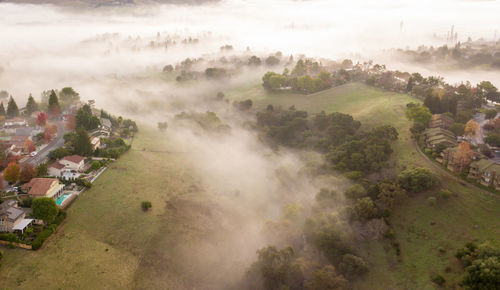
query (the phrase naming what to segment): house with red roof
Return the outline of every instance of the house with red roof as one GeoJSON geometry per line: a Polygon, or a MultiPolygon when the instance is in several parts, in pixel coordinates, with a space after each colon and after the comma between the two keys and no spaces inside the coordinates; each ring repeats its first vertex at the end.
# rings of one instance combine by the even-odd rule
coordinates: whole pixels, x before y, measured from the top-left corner
{"type": "Polygon", "coordinates": [[[21,186],[21,190],[26,193],[32,198],[43,197],[50,197],[56,199],[62,195],[63,191],[64,185],[59,183],[59,180],[55,178],[33,178],[31,181],[21,186]]]}

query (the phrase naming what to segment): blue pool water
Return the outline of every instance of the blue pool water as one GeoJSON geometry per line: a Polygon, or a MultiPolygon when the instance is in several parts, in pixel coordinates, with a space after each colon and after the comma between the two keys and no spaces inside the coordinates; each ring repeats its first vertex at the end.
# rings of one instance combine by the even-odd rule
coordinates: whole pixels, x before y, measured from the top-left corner
{"type": "Polygon", "coordinates": [[[56,204],[60,206],[61,205],[63,204],[65,200],[71,196],[73,194],[63,194],[62,196],[56,199],[56,204]]]}

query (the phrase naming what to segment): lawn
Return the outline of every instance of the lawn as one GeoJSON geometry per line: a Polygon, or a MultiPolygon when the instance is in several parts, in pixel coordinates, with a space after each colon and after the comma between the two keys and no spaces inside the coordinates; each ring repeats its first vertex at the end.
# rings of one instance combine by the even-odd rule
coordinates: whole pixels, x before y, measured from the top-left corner
{"type": "MultiPolygon", "coordinates": [[[[146,274],[152,270],[147,262],[155,259],[151,250],[158,246],[155,242],[157,235],[168,236],[168,231],[176,231],[175,225],[170,223],[166,215],[167,203],[172,197],[182,195],[192,191],[193,178],[186,167],[182,154],[170,153],[172,145],[157,136],[156,131],[146,129],[139,133],[135,139],[131,150],[110,166],[95,183],[92,189],[85,192],[76,200],[68,211],[68,218],[37,252],[17,249],[4,249],[5,255],[0,272],[0,289],[98,289],[107,288],[122,289],[141,288],[146,274]],[[144,200],[152,201],[153,208],[148,212],[143,212],[139,204],[144,200]]],[[[178,281],[172,277],[164,278],[169,275],[165,271],[161,277],[163,288],[176,288],[178,281]]],[[[155,277],[148,275],[148,279],[154,281],[155,277]]]]}
{"type": "MultiPolygon", "coordinates": [[[[430,280],[430,274],[438,273],[444,276],[448,286],[460,282],[462,272],[454,257],[455,250],[469,241],[483,242],[487,241],[500,246],[500,198],[476,192],[469,187],[460,184],[446,176],[440,174],[441,182],[440,187],[448,189],[455,195],[447,200],[439,200],[435,206],[427,206],[426,199],[430,196],[436,196],[438,189],[410,197],[407,202],[393,213],[392,221],[394,233],[401,246],[401,257],[396,256],[394,249],[388,240],[363,243],[359,249],[367,259],[371,265],[369,274],[355,283],[355,287],[361,289],[436,289],[430,280]],[[445,252],[438,252],[439,247],[445,252]]],[[[293,105],[299,110],[305,110],[311,113],[322,111],[329,112],[337,111],[350,114],[363,123],[362,128],[385,124],[389,124],[397,128],[400,139],[393,145],[394,151],[391,162],[397,172],[409,166],[425,166],[435,171],[415,150],[412,145],[409,130],[411,124],[404,116],[405,105],[409,102],[420,102],[407,95],[388,92],[359,83],[351,83],[311,95],[304,95],[287,92],[267,93],[257,84],[234,89],[225,95],[236,100],[251,98],[257,109],[263,109],[269,104],[286,108],[293,105]]]]}

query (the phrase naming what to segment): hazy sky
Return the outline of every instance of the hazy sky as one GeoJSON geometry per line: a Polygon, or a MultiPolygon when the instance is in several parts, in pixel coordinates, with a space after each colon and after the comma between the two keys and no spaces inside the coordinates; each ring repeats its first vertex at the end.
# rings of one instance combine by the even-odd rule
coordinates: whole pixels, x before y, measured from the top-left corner
{"type": "Polygon", "coordinates": [[[364,1],[360,0],[340,1],[324,1],[254,0],[250,1],[232,0],[200,6],[129,7],[120,9],[94,9],[86,11],[69,11],[47,6],[0,4],[0,67],[4,68],[0,76],[0,89],[4,89],[21,98],[26,98],[28,92],[38,95],[41,89],[79,84],[84,77],[89,78],[112,74],[123,75],[137,73],[188,57],[197,57],[203,53],[216,52],[222,44],[228,43],[241,50],[248,46],[254,51],[266,52],[280,50],[287,54],[304,53],[309,56],[338,58],[358,52],[364,54],[384,48],[415,46],[422,44],[443,44],[432,38],[432,34],[445,35],[453,24],[460,40],[465,40],[468,36],[492,39],[496,29],[500,29],[500,3],[496,1],[428,1],[364,1]],[[81,45],[82,40],[91,38],[98,34],[118,32],[124,37],[129,36],[154,37],[158,31],[188,35],[198,35],[208,32],[212,32],[212,37],[195,48],[153,52],[147,51],[132,54],[122,51],[110,56],[103,55],[108,43],[81,45]]]}

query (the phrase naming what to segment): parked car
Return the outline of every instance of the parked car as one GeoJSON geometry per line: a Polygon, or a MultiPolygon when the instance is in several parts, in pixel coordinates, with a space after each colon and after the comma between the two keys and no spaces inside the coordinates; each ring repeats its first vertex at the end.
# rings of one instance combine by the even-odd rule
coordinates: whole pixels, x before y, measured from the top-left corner
{"type": "Polygon", "coordinates": [[[37,152],[35,151],[33,152],[32,153],[31,151],[30,156],[33,157],[37,155],[37,152]]]}

